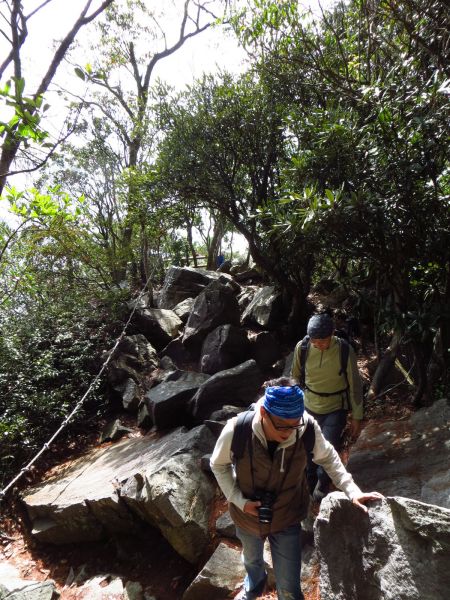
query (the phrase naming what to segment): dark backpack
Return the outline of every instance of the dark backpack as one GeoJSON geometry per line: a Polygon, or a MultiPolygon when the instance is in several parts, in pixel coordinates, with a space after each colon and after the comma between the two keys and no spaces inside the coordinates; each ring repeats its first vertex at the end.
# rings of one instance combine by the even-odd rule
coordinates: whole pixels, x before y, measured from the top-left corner
{"type": "MultiPolygon", "coordinates": [[[[251,440],[252,432],[252,421],[255,414],[255,406],[253,403],[248,410],[240,413],[237,417],[231,444],[231,451],[233,455],[233,461],[235,462],[243,457],[247,443],[251,440]]],[[[306,452],[311,455],[315,442],[315,434],[313,422],[308,420],[306,424],[306,428],[302,437],[306,452]]]]}
{"type": "MultiPolygon", "coordinates": [[[[340,366],[339,375],[344,375],[346,383],[347,390],[349,386],[347,374],[347,369],[349,354],[349,342],[344,338],[339,336],[339,332],[335,332],[335,336],[337,337],[340,347],[340,366]]],[[[306,387],[305,374],[307,355],[310,345],[310,336],[306,335],[300,342],[300,366],[301,370],[300,375],[300,386],[303,390],[306,387]]],[[[334,392],[328,394],[324,393],[318,395],[328,396],[333,395],[336,393],[334,392]]]]}

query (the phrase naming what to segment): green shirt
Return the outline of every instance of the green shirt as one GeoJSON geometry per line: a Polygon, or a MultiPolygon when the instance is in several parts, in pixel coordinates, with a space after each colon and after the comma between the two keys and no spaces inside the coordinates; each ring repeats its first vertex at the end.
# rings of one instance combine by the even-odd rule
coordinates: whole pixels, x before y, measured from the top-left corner
{"type": "MultiPolygon", "coordinates": [[[[305,407],[311,411],[320,414],[326,414],[342,408],[347,408],[352,411],[352,417],[360,421],[363,417],[363,403],[362,384],[357,365],[356,356],[353,348],[349,346],[349,356],[347,366],[347,376],[349,385],[348,396],[349,403],[347,403],[347,393],[339,391],[346,389],[347,383],[344,374],[338,375],[341,368],[339,341],[334,335],[331,339],[330,347],[326,350],[322,351],[309,344],[306,357],[305,374],[305,382],[309,390],[305,389],[305,407]],[[327,397],[319,396],[310,390],[323,393],[341,392],[327,397]]],[[[301,354],[301,341],[295,347],[291,376],[298,381],[300,380],[301,370],[300,358],[301,354]]]]}

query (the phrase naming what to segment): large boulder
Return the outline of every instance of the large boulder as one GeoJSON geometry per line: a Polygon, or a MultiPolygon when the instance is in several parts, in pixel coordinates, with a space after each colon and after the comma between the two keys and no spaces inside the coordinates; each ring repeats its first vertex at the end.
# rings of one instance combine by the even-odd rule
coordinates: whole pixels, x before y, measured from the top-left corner
{"type": "Polygon", "coordinates": [[[178,371],[173,371],[164,382],[152,388],[146,393],[145,398],[153,424],[159,429],[171,428],[186,423],[188,412],[188,403],[202,384],[209,379],[209,376],[201,373],[185,373],[178,371]],[[173,380],[168,379],[172,376],[177,378],[173,380]]]}
{"type": "Polygon", "coordinates": [[[207,418],[215,411],[230,403],[243,406],[247,406],[255,400],[258,392],[264,380],[264,376],[254,360],[249,360],[235,367],[217,373],[209,378],[199,389],[191,402],[191,411],[195,419],[200,422],[207,418]]]}
{"type": "Polygon", "coordinates": [[[186,363],[196,362],[194,353],[184,346],[182,340],[182,335],[169,343],[160,353],[162,358],[166,357],[170,359],[175,365],[177,367],[182,368],[186,363]]]}
{"type": "Polygon", "coordinates": [[[179,332],[183,325],[182,321],[173,311],[155,308],[149,308],[147,309],[139,309],[135,312],[134,319],[136,325],[139,329],[151,342],[157,349],[161,349],[178,336],[179,332]]]}
{"type": "Polygon", "coordinates": [[[292,368],[294,357],[294,351],[292,351],[285,359],[284,367],[283,370],[282,375],[285,377],[290,377],[291,375],[292,368]]]}
{"type": "Polygon", "coordinates": [[[139,405],[140,401],[140,396],[139,387],[133,378],[128,378],[117,390],[120,391],[122,398],[122,404],[125,409],[131,411],[136,411],[139,405]]]}
{"type": "Polygon", "coordinates": [[[99,448],[68,464],[49,480],[26,491],[23,499],[32,527],[32,536],[43,542],[55,544],[97,540],[114,533],[140,535],[142,519],[158,528],[178,553],[190,562],[196,562],[209,542],[208,525],[211,503],[215,489],[211,480],[199,468],[201,457],[212,450],[215,440],[207,427],[201,426],[190,431],[180,428],[159,439],[153,435],[125,440],[106,448],[99,448]]]}
{"type": "Polygon", "coordinates": [[[127,596],[124,596],[125,590],[122,580],[120,577],[109,574],[97,575],[88,579],[80,588],[76,593],[77,600],[124,600],[127,596]]]}
{"type": "Polygon", "coordinates": [[[272,366],[281,357],[281,347],[275,335],[271,332],[265,331],[261,331],[249,337],[250,345],[250,355],[256,362],[260,368],[264,370],[272,366]]]}
{"type": "Polygon", "coordinates": [[[165,309],[172,309],[179,303],[188,298],[195,298],[211,282],[221,278],[225,281],[233,279],[229,275],[217,272],[187,267],[180,267],[172,266],[167,272],[164,283],[158,298],[158,307],[165,309]]]}
{"type": "Polygon", "coordinates": [[[219,326],[207,335],[202,347],[200,361],[200,367],[202,372],[212,374],[235,366],[245,361],[249,356],[249,350],[250,346],[246,332],[240,328],[233,325],[228,324],[219,326]]]}
{"type": "Polygon", "coordinates": [[[315,537],[320,559],[320,600],[440,600],[448,597],[450,583],[450,510],[401,497],[389,497],[371,504],[367,515],[354,505],[341,492],[335,492],[324,498],[315,526],[315,537]]]}
{"type": "Polygon", "coordinates": [[[282,294],[273,286],[265,286],[258,290],[242,315],[242,324],[250,326],[258,326],[270,330],[277,328],[283,321],[283,315],[282,294]]]}
{"type": "Polygon", "coordinates": [[[183,600],[205,600],[209,598],[216,600],[229,598],[231,593],[237,591],[242,584],[245,573],[244,567],[242,563],[240,551],[225,544],[221,543],[204,567],[185,592],[183,596],[183,600]]]}
{"type": "Polygon", "coordinates": [[[403,495],[417,500],[450,508],[450,402],[446,399],[441,399],[428,408],[423,408],[412,415],[409,419],[397,421],[373,422],[368,424],[351,451],[348,468],[363,489],[375,489],[387,495],[403,495]]]}
{"type": "Polygon", "coordinates": [[[219,517],[216,521],[215,525],[217,534],[224,537],[229,538],[236,538],[236,528],[235,524],[232,519],[229,511],[227,511],[219,517]]]}
{"type": "Polygon", "coordinates": [[[195,300],[194,298],[189,297],[179,303],[173,308],[173,312],[180,318],[183,323],[186,323],[192,310],[195,300]]]}
{"type": "MultiPolygon", "coordinates": [[[[218,600],[224,598],[230,598],[230,593],[235,593],[242,585],[245,573],[240,550],[229,546],[224,543],[220,543],[211,557],[183,595],[182,600],[207,600],[205,599],[218,600]]],[[[274,578],[274,574],[268,542],[265,543],[264,550],[264,559],[266,570],[268,574],[268,585],[273,586],[275,582],[274,578]]]]}
{"type": "Polygon", "coordinates": [[[58,596],[54,581],[51,580],[43,581],[30,580],[21,578],[18,569],[10,563],[3,562],[0,565],[0,600],[51,600],[58,596]]]}
{"type": "Polygon", "coordinates": [[[225,324],[239,325],[240,313],[236,295],[236,291],[232,285],[220,281],[216,281],[208,285],[201,294],[197,297],[193,306],[192,311],[186,324],[183,337],[183,344],[190,348],[200,348],[206,336],[218,326],[225,324]]]}
{"type": "Polygon", "coordinates": [[[143,309],[150,308],[152,304],[152,297],[151,293],[147,292],[134,299],[130,300],[127,304],[127,307],[131,312],[134,308],[139,309],[143,309]]]}
{"type": "Polygon", "coordinates": [[[242,314],[244,311],[253,299],[256,293],[260,289],[256,286],[246,286],[242,288],[242,290],[237,297],[239,306],[242,314]]]}
{"type": "Polygon", "coordinates": [[[139,334],[124,337],[119,344],[116,355],[110,364],[108,372],[108,378],[111,384],[122,394],[123,388],[122,384],[131,377],[136,382],[140,381],[142,375],[158,367],[159,362],[156,350],[148,341],[144,335],[139,334]]]}

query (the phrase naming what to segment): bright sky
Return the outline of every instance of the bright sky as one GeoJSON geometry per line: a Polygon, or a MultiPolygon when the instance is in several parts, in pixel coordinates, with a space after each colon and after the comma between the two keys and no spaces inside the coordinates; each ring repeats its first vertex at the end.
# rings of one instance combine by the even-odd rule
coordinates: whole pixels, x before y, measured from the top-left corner
{"type": "MultiPolygon", "coordinates": [[[[245,52],[239,47],[235,37],[221,27],[209,29],[186,42],[183,47],[171,56],[160,61],[155,70],[154,77],[159,77],[179,89],[191,83],[205,72],[215,72],[222,69],[237,73],[245,70],[245,52]]],[[[31,94],[47,69],[54,52],[55,40],[63,38],[72,26],[85,4],[87,0],[52,0],[29,20],[29,35],[23,48],[23,69],[26,82],[26,91],[31,94]]],[[[75,77],[72,64],[63,63],[60,67],[54,79],[53,92],[47,94],[46,99],[50,106],[47,116],[49,124],[46,128],[56,137],[67,113],[64,101],[54,93],[56,85],[75,90],[79,93],[82,82],[75,77]]],[[[164,29],[167,33],[168,43],[173,43],[178,34],[184,0],[145,0],[148,7],[152,7],[165,13],[164,29]]],[[[94,62],[94,57],[87,48],[88,42],[93,37],[93,30],[92,26],[81,30],[77,38],[77,49],[72,50],[75,63],[83,65],[94,62]]],[[[43,3],[42,0],[22,0],[27,15],[43,3]]],[[[9,183],[19,188],[27,186],[24,176],[17,175],[11,178],[9,183]]],[[[8,45],[0,35],[0,63],[9,50],[8,45]]],[[[318,10],[319,0],[305,0],[300,4],[307,5],[314,11],[318,10]]],[[[0,218],[5,216],[4,208],[0,202],[0,218]]],[[[333,0],[323,0],[322,5],[327,7],[333,0]]],[[[100,0],[92,0],[94,9],[100,4],[100,0]]],[[[138,39],[136,45],[143,41],[138,39]]]]}

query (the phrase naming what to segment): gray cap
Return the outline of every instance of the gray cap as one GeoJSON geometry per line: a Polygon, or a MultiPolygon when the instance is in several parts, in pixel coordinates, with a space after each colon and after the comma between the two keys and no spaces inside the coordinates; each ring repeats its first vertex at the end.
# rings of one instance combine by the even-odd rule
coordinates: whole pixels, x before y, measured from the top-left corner
{"type": "Polygon", "coordinates": [[[324,339],[329,337],[333,334],[334,328],[334,323],[332,318],[328,314],[324,313],[323,314],[313,315],[310,319],[307,326],[307,333],[311,339],[324,339]]]}

